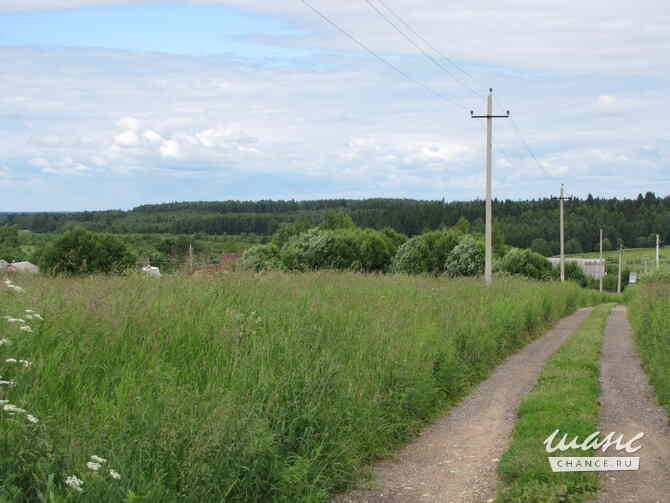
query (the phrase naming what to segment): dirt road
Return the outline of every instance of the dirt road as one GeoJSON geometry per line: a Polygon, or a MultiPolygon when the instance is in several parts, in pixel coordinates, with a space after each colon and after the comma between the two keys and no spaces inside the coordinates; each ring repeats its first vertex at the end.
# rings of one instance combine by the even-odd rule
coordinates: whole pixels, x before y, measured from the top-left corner
{"type": "Polygon", "coordinates": [[[486,502],[495,498],[497,481],[496,468],[498,459],[506,449],[515,423],[517,406],[535,383],[545,361],[591,312],[587,307],[560,321],[556,327],[512,356],[496,369],[494,373],[446,416],[431,426],[414,442],[402,450],[395,459],[381,462],[375,467],[375,489],[356,491],[340,495],[335,499],[335,503],[448,503],[475,503],[486,502]]]}
{"type": "Polygon", "coordinates": [[[625,307],[616,307],[610,315],[605,334],[602,359],[601,380],[602,388],[601,431],[604,436],[610,432],[623,433],[625,442],[641,431],[646,435],[636,444],[643,447],[632,455],[611,448],[601,455],[614,456],[640,456],[640,471],[605,472],[602,479],[602,490],[598,502],[603,503],[658,503],[670,501],[670,428],[666,412],[654,400],[653,395],[634,348],[630,328],[627,320],[625,307]]]}

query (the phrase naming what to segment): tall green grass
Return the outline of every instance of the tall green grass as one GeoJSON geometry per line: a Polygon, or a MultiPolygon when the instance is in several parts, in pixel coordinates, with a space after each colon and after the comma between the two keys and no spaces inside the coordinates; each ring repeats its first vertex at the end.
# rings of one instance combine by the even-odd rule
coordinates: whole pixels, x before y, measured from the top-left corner
{"type": "Polygon", "coordinates": [[[629,318],[633,328],[636,343],[644,369],[648,376],[660,404],[670,412],[670,275],[667,270],[652,276],[636,287],[629,303],[629,318]]]}
{"type": "Polygon", "coordinates": [[[306,274],[223,275],[207,279],[127,277],[96,277],[77,279],[14,276],[14,281],[26,290],[22,295],[0,287],[0,315],[19,317],[27,308],[39,312],[45,320],[30,322],[34,333],[26,333],[0,319],[0,338],[11,339],[12,345],[0,345],[0,375],[16,380],[16,387],[0,387],[0,397],[34,414],[41,422],[32,425],[21,415],[0,412],[0,502],[52,501],[235,502],[321,502],[355,482],[366,465],[411,438],[426,421],[462,397],[500,361],[561,317],[584,305],[603,301],[599,295],[571,284],[543,283],[505,278],[488,290],[478,281],[378,276],[325,272],[306,274]],[[121,480],[112,479],[106,471],[92,472],[85,465],[93,454],[109,460],[102,468],[119,471],[121,480]],[[84,481],[81,494],[66,486],[63,481],[72,474],[84,481]],[[3,363],[6,358],[29,359],[34,364],[29,370],[3,363]]]}

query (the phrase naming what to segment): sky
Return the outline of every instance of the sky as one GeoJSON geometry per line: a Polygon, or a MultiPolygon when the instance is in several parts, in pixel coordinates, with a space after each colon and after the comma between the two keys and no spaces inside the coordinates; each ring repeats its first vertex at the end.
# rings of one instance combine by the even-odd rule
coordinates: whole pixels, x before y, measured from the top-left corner
{"type": "Polygon", "coordinates": [[[670,11],[658,0],[508,0],[504,2],[489,0],[258,0],[162,1],[105,0],[0,0],[0,211],[68,211],[130,208],[142,204],[176,201],[395,197],[454,201],[484,198],[485,150],[484,120],[470,118],[470,110],[483,115],[488,88],[493,88],[494,114],[511,113],[511,118],[494,120],[493,195],[501,199],[533,199],[557,195],[563,182],[569,195],[623,198],[650,191],[663,196],[670,194],[670,128],[666,127],[670,62],[670,11]]]}

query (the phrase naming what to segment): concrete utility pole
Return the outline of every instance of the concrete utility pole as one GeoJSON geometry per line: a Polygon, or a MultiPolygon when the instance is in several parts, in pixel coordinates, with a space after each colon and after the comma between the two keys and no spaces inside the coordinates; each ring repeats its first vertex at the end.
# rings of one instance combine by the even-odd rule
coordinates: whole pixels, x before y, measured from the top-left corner
{"type": "Polygon", "coordinates": [[[619,263],[618,274],[617,293],[621,293],[622,281],[623,258],[623,244],[622,240],[619,240],[619,263]]]}
{"type": "Polygon", "coordinates": [[[660,266],[660,255],[659,251],[660,243],[660,235],[658,234],[656,234],[656,267],[659,268],[660,266]]]}
{"type": "Polygon", "coordinates": [[[603,284],[604,268],[605,270],[603,263],[602,265],[603,253],[603,231],[604,230],[600,229],[600,257],[602,269],[600,274],[599,285],[599,290],[602,294],[603,288],[603,284]]]}
{"type": "Polygon", "coordinates": [[[485,230],[485,281],[487,285],[491,285],[492,281],[492,183],[492,119],[497,118],[509,118],[510,114],[508,110],[506,115],[493,115],[493,89],[490,89],[487,98],[487,114],[475,116],[473,110],[471,113],[471,118],[487,118],[486,172],[486,207],[485,230]]]}
{"type": "Polygon", "coordinates": [[[561,189],[559,198],[552,197],[552,199],[560,199],[560,277],[562,282],[565,281],[565,246],[564,239],[565,235],[564,228],[564,199],[572,199],[572,197],[566,197],[564,193],[564,186],[565,185],[561,184],[561,189]]]}

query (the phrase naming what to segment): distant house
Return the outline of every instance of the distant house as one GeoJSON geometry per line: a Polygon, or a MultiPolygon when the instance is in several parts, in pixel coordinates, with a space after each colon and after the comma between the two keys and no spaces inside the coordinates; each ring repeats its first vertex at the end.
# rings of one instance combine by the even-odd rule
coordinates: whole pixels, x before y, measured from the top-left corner
{"type": "Polygon", "coordinates": [[[234,265],[241,256],[241,253],[225,253],[220,258],[219,264],[213,264],[201,266],[194,266],[191,272],[213,272],[228,271],[233,269],[234,265]]]}
{"type": "MultiPolygon", "coordinates": [[[[565,263],[573,262],[577,264],[584,272],[586,276],[598,279],[605,276],[606,272],[606,260],[597,258],[571,258],[565,257],[565,263]]],[[[555,266],[560,266],[560,257],[552,257],[547,259],[555,266]]]]}

